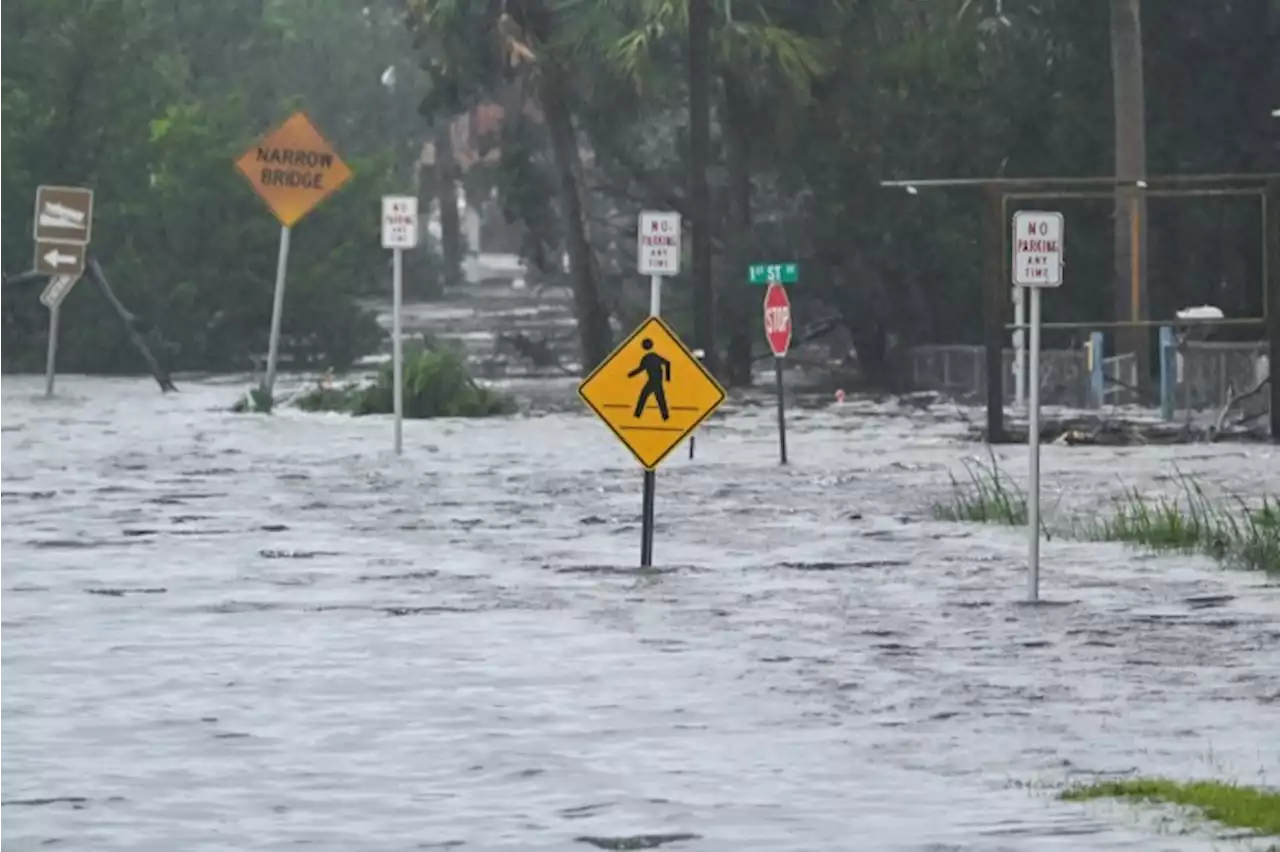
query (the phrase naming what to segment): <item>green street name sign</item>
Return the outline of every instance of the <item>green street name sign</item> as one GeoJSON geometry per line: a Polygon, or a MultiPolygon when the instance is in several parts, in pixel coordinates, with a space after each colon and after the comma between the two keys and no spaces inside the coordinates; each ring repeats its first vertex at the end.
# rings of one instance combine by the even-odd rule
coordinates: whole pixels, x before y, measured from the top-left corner
{"type": "Polygon", "coordinates": [[[791,262],[776,264],[751,264],[748,269],[749,283],[753,285],[765,285],[772,281],[776,281],[783,284],[793,284],[798,282],[798,263],[791,262]]]}

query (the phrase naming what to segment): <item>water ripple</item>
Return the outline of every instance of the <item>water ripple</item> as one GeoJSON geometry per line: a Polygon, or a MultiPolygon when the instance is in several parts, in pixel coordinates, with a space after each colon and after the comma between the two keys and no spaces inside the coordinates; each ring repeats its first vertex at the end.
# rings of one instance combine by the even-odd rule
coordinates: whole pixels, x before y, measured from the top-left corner
{"type": "MultiPolygon", "coordinates": [[[[186,381],[182,395],[161,396],[143,380],[59,378],[74,407],[43,404],[38,377],[7,377],[3,389],[4,675],[3,826],[5,850],[348,849],[889,850],[1207,850],[1228,842],[1202,826],[1161,835],[1122,812],[1055,799],[1058,784],[1121,771],[1244,778],[1280,776],[1272,741],[1280,695],[1280,586],[1188,556],[1146,558],[1117,546],[1051,540],[1044,547],[1044,605],[1025,606],[1023,531],[934,523],[927,509],[947,488],[945,471],[973,452],[959,422],[885,402],[808,410],[792,424],[792,465],[777,468],[771,408],[745,404],[700,430],[696,460],[677,452],[658,475],[656,567],[638,569],[640,476],[606,430],[571,406],[545,416],[480,422],[407,422],[404,458],[390,455],[387,419],[318,417],[284,409],[269,419],[222,414],[240,392],[235,383],[186,381]]],[[[1280,461],[1269,447],[1132,448],[1122,456],[1126,483],[1157,488],[1175,458],[1185,472],[1246,494],[1280,480],[1280,461]]],[[[1046,446],[1044,473],[1053,506],[1087,508],[1116,485],[1114,451],[1046,446]]],[[[1023,456],[1013,447],[1003,463],[1020,473],[1023,456]]]]}

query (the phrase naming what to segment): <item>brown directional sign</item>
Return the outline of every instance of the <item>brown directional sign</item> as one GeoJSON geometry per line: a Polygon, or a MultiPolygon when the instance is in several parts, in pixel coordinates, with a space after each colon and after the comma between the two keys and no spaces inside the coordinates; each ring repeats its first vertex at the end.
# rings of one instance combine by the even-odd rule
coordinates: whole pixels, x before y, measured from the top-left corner
{"type": "Polygon", "coordinates": [[[90,242],[93,210],[93,191],[86,188],[41,185],[37,190],[33,235],[35,242],[67,244],[85,246],[90,242]]]}
{"type": "Polygon", "coordinates": [[[304,113],[298,112],[243,154],[236,164],[283,226],[291,227],[349,179],[352,175],[351,169],[345,164],[304,113]]]}
{"type": "Polygon", "coordinates": [[[34,268],[39,272],[52,276],[64,275],[78,277],[83,273],[85,268],[87,247],[82,244],[59,242],[36,241],[34,268]]]}

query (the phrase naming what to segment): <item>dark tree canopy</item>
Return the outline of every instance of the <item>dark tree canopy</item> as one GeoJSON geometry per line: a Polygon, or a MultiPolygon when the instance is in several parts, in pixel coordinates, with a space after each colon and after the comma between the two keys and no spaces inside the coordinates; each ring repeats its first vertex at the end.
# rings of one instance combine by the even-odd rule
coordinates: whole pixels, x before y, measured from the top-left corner
{"type": "MultiPolygon", "coordinates": [[[[383,292],[385,258],[376,241],[376,196],[407,187],[424,143],[452,144],[450,124],[484,106],[503,115],[482,146],[499,146],[502,155],[440,170],[421,195],[461,182],[469,196],[495,191],[534,275],[571,285],[586,362],[608,350],[610,318],[627,328],[645,312],[645,284],[634,272],[634,217],[645,206],[707,219],[711,261],[685,262],[663,305],[684,333],[712,334],[723,372],[740,380],[757,340],[758,293],[744,284],[746,262],[798,260],[804,273],[793,293],[798,316],[843,324],[868,370],[886,370],[894,342],[975,342],[981,337],[981,200],[977,193],[893,193],[878,186],[884,178],[1114,174],[1119,120],[1141,122],[1146,174],[1279,171],[1280,12],[1272,0],[1206,3],[1109,0],[705,0],[709,32],[691,41],[688,0],[382,0],[354,3],[265,0],[13,0],[4,4],[4,257],[7,276],[27,269],[32,195],[37,183],[84,183],[98,190],[95,248],[125,300],[181,347],[169,355],[176,367],[237,368],[266,345],[277,226],[230,165],[241,149],[296,108],[304,107],[356,171],[356,179],[302,223],[295,236],[285,328],[300,357],[338,366],[378,346],[379,332],[352,299],[383,292]],[[1116,10],[1141,11],[1141,57],[1116,41],[1116,10]],[[1113,74],[1140,75],[1141,114],[1118,98],[1113,74]],[[709,117],[709,140],[691,147],[691,94],[709,117]],[[690,193],[692,164],[706,181],[707,198],[690,193]],[[707,50],[690,65],[691,44],[707,50]],[[690,84],[705,78],[705,99],[690,84]],[[393,65],[394,88],[380,78],[393,65]]],[[[1246,199],[1151,200],[1146,221],[1148,314],[1159,319],[1188,304],[1213,302],[1232,315],[1257,314],[1262,306],[1259,205],[1246,199]]],[[[1070,220],[1071,298],[1053,302],[1054,320],[1111,319],[1115,309],[1114,205],[1104,200],[1059,204],[1070,220]]],[[[68,369],[138,369],[132,352],[89,293],[69,302],[68,369]]],[[[44,315],[29,287],[5,290],[5,368],[31,367],[43,356],[44,315]]],[[[456,221],[445,220],[446,277],[457,281],[456,221]]]]}

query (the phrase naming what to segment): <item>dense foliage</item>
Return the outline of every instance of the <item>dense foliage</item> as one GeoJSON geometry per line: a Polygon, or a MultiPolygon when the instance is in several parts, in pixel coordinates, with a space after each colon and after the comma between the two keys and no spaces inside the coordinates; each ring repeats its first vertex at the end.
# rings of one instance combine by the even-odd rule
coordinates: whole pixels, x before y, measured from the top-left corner
{"type": "MultiPolygon", "coordinates": [[[[759,291],[744,285],[744,266],[751,261],[798,260],[803,272],[792,294],[800,320],[832,319],[846,328],[865,368],[883,374],[895,343],[976,341],[981,333],[982,199],[973,191],[888,191],[878,185],[886,177],[1105,176],[1137,156],[1149,174],[1279,171],[1274,95],[1280,60],[1275,0],[1205,3],[1123,0],[375,0],[359,4],[322,0],[7,0],[4,7],[4,255],[7,274],[26,267],[32,190],[40,182],[89,183],[100,193],[94,245],[126,302],[165,331],[176,366],[243,366],[246,354],[265,348],[277,228],[230,162],[255,136],[303,105],[355,169],[358,177],[299,226],[294,242],[285,328],[302,357],[338,366],[375,345],[377,332],[351,299],[382,287],[385,262],[374,235],[376,195],[408,180],[408,160],[428,141],[447,154],[449,121],[482,103],[502,105],[501,159],[460,175],[469,192],[496,188],[507,218],[523,225],[522,252],[537,277],[565,277],[572,285],[586,367],[609,349],[611,317],[627,328],[645,311],[644,284],[634,272],[634,222],[642,206],[680,210],[694,233],[710,236],[711,262],[690,263],[667,291],[666,308],[730,379],[742,380],[758,338],[759,291]],[[704,95],[709,105],[709,134],[689,133],[704,95]],[[378,78],[394,64],[399,84],[389,91],[378,78]],[[707,198],[689,191],[697,177],[710,183],[707,198]],[[1140,9],[1140,33],[1121,24],[1140,9]]],[[[1148,316],[1167,317],[1177,308],[1209,301],[1235,317],[1260,313],[1262,264],[1258,199],[1151,200],[1147,230],[1148,316]]],[[[1046,303],[1050,320],[1111,320],[1125,284],[1118,280],[1111,199],[1051,202],[1070,220],[1070,296],[1046,303]]],[[[129,369],[135,357],[84,285],[68,302],[67,368],[129,369]]],[[[44,315],[30,292],[5,295],[5,367],[40,361],[44,315]]],[[[457,281],[456,223],[445,222],[445,278],[457,281]]],[[[441,264],[424,256],[409,264],[421,277],[438,273],[441,264]]]]}
{"type": "MultiPolygon", "coordinates": [[[[283,327],[286,360],[341,367],[378,346],[383,335],[370,314],[355,307],[354,297],[384,290],[386,256],[377,243],[378,196],[407,180],[412,128],[420,124],[410,86],[390,90],[379,81],[384,69],[407,50],[407,34],[391,3],[299,2],[292,0],[226,0],[176,3],[158,0],[5,0],[3,14],[3,255],[6,276],[28,269],[34,190],[41,183],[92,186],[96,192],[92,252],[100,259],[121,301],[151,326],[153,350],[174,369],[248,368],[251,354],[266,352],[280,226],[232,163],[254,140],[299,108],[304,109],[355,172],[353,179],[294,228],[283,327]]],[[[60,366],[72,371],[138,371],[142,366],[101,292],[83,281],[64,303],[60,366]]],[[[6,287],[4,298],[4,369],[29,369],[43,362],[46,313],[35,297],[39,287],[6,287]]],[[[399,69],[401,80],[414,80],[412,64],[399,69]]]]}
{"type": "MultiPolygon", "coordinates": [[[[644,283],[633,273],[635,211],[645,206],[680,210],[695,232],[707,221],[714,246],[713,274],[705,281],[688,256],[669,303],[680,321],[705,287],[716,291],[714,341],[706,339],[706,323],[680,322],[699,347],[729,352],[728,373],[740,375],[758,337],[758,292],[743,285],[749,261],[800,260],[802,282],[792,290],[799,317],[838,319],[850,333],[865,368],[881,371],[893,339],[904,343],[977,341],[981,333],[982,196],[973,190],[913,194],[879,188],[883,178],[1115,175],[1116,149],[1135,146],[1132,133],[1116,136],[1117,111],[1125,130],[1145,126],[1146,145],[1125,154],[1144,162],[1147,175],[1276,171],[1278,150],[1271,114],[1279,51],[1273,0],[1236,0],[1231,3],[1140,2],[1140,0],[407,0],[423,66],[437,85],[428,112],[454,114],[480,101],[533,93],[547,112],[545,126],[516,123],[504,137],[500,183],[515,215],[573,256],[573,231],[584,233],[594,249],[573,286],[597,291],[626,326],[644,309],[644,283]],[[706,82],[690,72],[698,42],[690,38],[691,8],[709,7],[711,137],[705,173],[712,186],[709,210],[690,191],[689,163],[698,152],[688,131],[695,87],[706,82]],[[575,155],[556,130],[556,103],[584,155],[575,155]],[[1145,87],[1145,99],[1134,105],[1113,92],[1113,77],[1127,75],[1126,96],[1145,87]],[[1141,33],[1122,23],[1141,9],[1141,33]]],[[[1149,203],[1148,317],[1170,317],[1177,308],[1204,302],[1220,305],[1228,314],[1257,316],[1261,308],[1261,231],[1258,198],[1156,200],[1149,203]]],[[[1116,281],[1111,199],[1051,202],[1070,219],[1071,297],[1048,304],[1049,320],[1111,320],[1127,282],[1116,281]]],[[[597,295],[578,292],[579,324],[592,324],[597,295]]]]}

